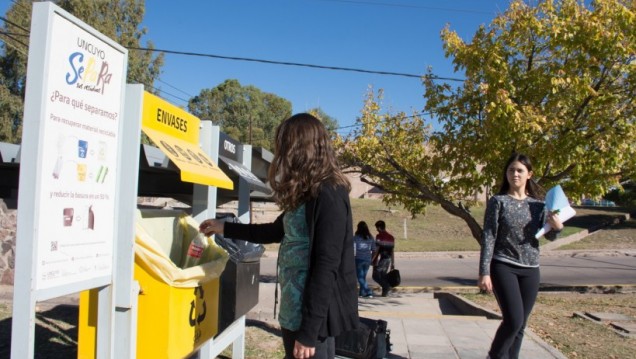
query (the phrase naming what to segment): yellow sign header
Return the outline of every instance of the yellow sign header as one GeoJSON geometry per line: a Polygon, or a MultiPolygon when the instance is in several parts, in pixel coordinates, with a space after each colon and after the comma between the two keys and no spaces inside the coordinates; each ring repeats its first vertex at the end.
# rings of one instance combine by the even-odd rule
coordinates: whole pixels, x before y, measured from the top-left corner
{"type": "Polygon", "coordinates": [[[144,92],[143,115],[142,126],[191,143],[196,144],[199,140],[199,127],[200,121],[197,117],[174,105],[148,92],[144,92]]]}
{"type": "Polygon", "coordinates": [[[233,189],[233,182],[198,146],[200,120],[195,116],[148,92],[144,92],[144,100],[142,114],[142,131],[160,148],[181,171],[181,179],[186,182],[202,184],[228,189],[233,189]]]}

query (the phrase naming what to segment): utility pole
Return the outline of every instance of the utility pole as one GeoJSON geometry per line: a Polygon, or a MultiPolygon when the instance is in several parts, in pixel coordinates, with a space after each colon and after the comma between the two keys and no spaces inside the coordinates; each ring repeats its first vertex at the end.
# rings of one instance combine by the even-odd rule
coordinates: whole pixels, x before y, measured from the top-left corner
{"type": "Polygon", "coordinates": [[[249,133],[248,144],[251,145],[252,145],[252,118],[250,115],[249,120],[249,133]]]}

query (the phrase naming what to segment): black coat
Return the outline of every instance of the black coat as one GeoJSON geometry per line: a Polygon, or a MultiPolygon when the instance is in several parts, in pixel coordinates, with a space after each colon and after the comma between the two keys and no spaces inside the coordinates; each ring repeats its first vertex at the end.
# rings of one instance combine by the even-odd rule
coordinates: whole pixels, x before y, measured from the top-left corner
{"type": "MultiPolygon", "coordinates": [[[[355,270],[352,215],[348,192],[344,187],[334,188],[328,185],[322,185],[318,197],[306,203],[306,216],[310,239],[310,263],[303,298],[301,327],[298,332],[297,340],[305,346],[315,347],[318,337],[332,337],[357,327],[358,319],[357,279],[355,270]]],[[[265,224],[247,224],[225,223],[224,234],[227,238],[242,239],[257,243],[280,243],[284,236],[283,213],[274,222],[265,224]]]]}

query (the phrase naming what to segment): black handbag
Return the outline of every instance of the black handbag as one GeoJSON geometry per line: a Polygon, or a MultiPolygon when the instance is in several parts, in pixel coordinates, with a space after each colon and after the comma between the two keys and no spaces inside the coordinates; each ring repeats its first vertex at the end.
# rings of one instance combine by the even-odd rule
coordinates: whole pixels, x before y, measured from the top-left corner
{"type": "Polygon", "coordinates": [[[399,270],[395,269],[394,269],[390,271],[389,271],[386,276],[388,284],[392,287],[396,287],[400,285],[401,283],[401,278],[399,270]]]}
{"type": "Polygon", "coordinates": [[[365,359],[376,359],[385,358],[392,349],[392,345],[390,341],[390,331],[387,327],[387,322],[383,320],[360,317],[360,322],[357,329],[342,333],[335,337],[335,349],[336,355],[340,358],[365,359]]]}

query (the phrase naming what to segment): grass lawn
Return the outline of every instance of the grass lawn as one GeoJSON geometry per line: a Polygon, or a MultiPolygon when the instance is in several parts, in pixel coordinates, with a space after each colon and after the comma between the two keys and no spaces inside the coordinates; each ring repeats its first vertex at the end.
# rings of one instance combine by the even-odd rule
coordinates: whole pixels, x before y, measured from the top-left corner
{"type": "MultiPolygon", "coordinates": [[[[467,225],[463,220],[450,214],[437,205],[429,206],[425,214],[412,218],[410,214],[401,207],[387,207],[381,200],[369,199],[352,199],[354,229],[359,221],[366,221],[374,235],[375,233],[374,223],[378,220],[384,220],[387,225],[387,230],[396,237],[396,250],[401,252],[454,251],[479,251],[479,246],[475,238],[473,238],[467,225]]],[[[618,208],[576,207],[577,215],[566,223],[561,235],[563,237],[585,230],[598,227],[613,218],[622,214],[623,210],[618,208]]],[[[477,206],[470,209],[473,216],[481,225],[484,216],[485,206],[477,206]]],[[[594,243],[590,243],[578,249],[610,249],[608,248],[598,248],[594,243]]],[[[542,239],[540,243],[545,244],[546,240],[542,239]]],[[[628,244],[635,248],[635,243],[628,244]]],[[[607,244],[602,242],[602,246],[607,244]]]]}

